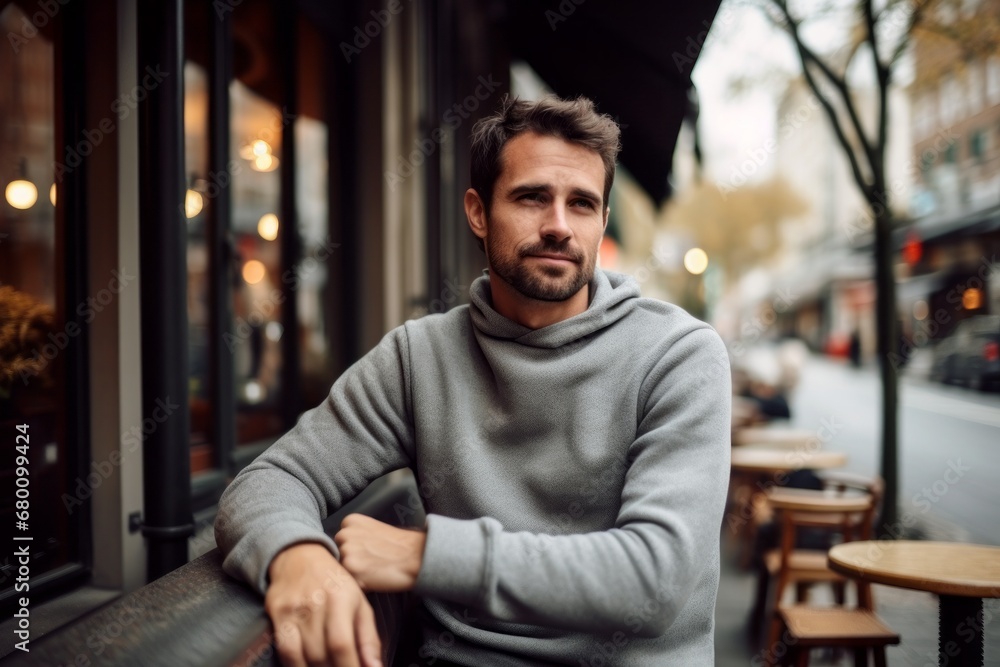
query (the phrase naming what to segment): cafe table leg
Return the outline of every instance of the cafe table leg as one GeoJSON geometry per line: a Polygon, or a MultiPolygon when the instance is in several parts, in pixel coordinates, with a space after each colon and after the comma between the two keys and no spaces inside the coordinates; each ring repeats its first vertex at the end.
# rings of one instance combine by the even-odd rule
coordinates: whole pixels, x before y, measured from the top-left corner
{"type": "Polygon", "coordinates": [[[939,665],[947,665],[951,667],[982,667],[984,663],[983,632],[983,603],[981,598],[941,595],[939,602],[939,665]]]}

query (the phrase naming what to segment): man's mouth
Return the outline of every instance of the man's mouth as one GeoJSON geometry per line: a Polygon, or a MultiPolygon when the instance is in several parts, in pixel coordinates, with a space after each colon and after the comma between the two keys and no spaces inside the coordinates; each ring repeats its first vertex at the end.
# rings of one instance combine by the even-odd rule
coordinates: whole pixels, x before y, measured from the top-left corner
{"type": "Polygon", "coordinates": [[[528,255],[530,257],[551,262],[562,263],[576,263],[576,259],[570,256],[557,253],[535,253],[528,255]]]}

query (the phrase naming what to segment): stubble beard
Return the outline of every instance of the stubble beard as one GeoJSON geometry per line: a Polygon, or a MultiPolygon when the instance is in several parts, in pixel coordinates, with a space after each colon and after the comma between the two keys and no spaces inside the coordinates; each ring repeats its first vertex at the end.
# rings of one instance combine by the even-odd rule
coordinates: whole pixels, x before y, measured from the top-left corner
{"type": "Polygon", "coordinates": [[[595,268],[596,256],[589,261],[582,253],[570,251],[565,244],[542,243],[534,246],[517,249],[499,248],[497,243],[490,243],[487,236],[486,250],[491,270],[518,292],[527,297],[538,301],[555,302],[565,301],[577,293],[592,280],[595,268]],[[550,266],[539,263],[533,267],[527,257],[539,253],[556,253],[570,256],[576,263],[566,267],[550,266]]]}

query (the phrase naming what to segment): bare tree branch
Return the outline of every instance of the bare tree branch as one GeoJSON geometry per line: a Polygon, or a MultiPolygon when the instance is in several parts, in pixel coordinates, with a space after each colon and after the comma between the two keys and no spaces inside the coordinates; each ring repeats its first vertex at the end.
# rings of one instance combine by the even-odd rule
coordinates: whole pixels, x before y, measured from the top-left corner
{"type": "MultiPolygon", "coordinates": [[[[845,79],[837,74],[816,54],[804,43],[799,30],[799,24],[790,13],[786,0],[772,0],[780,9],[787,24],[787,28],[799,53],[804,72],[807,72],[809,63],[814,64],[825,76],[837,91],[859,141],[861,149],[870,167],[874,167],[875,155],[859,117],[845,79]]],[[[807,80],[819,99],[823,102],[822,94],[814,79],[810,81],[811,76],[807,74],[807,80]]],[[[844,134],[843,129],[839,127],[839,118],[834,110],[832,118],[838,134],[844,134]]],[[[843,144],[853,159],[857,159],[849,142],[843,144]]],[[[858,185],[865,183],[862,178],[858,185]]]]}
{"type": "Polygon", "coordinates": [[[913,3],[913,8],[907,21],[906,29],[904,33],[889,59],[888,66],[893,67],[906,51],[910,41],[910,35],[912,35],[916,26],[920,24],[922,20],[925,8],[932,3],[925,1],[921,2],[919,0],[913,3]]]}
{"type": "Polygon", "coordinates": [[[806,81],[830,119],[835,135],[848,158],[855,180],[867,199],[869,195],[870,185],[865,179],[855,151],[843,129],[838,114],[830,102],[822,93],[800,51],[800,58],[802,58],[803,70],[806,81]]]}

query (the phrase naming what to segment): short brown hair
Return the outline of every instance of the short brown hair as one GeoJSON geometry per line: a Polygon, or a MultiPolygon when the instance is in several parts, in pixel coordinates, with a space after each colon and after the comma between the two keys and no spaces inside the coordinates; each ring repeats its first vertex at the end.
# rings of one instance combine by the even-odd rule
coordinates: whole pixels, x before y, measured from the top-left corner
{"type": "Polygon", "coordinates": [[[620,128],[610,116],[598,113],[593,102],[585,97],[567,100],[552,96],[531,102],[505,96],[495,114],[481,119],[473,126],[471,138],[471,187],[476,190],[483,202],[487,213],[490,209],[495,183],[501,171],[501,154],[506,143],[516,136],[526,132],[555,136],[597,152],[601,157],[605,170],[605,179],[602,208],[607,206],[615,173],[616,159],[620,149],[620,128]]]}

